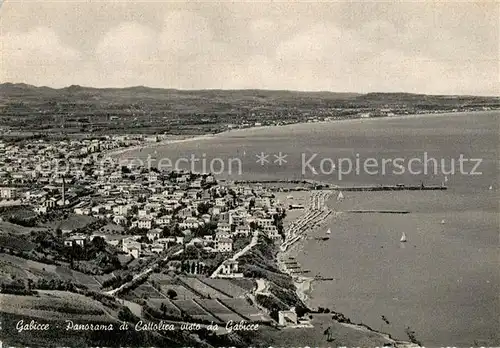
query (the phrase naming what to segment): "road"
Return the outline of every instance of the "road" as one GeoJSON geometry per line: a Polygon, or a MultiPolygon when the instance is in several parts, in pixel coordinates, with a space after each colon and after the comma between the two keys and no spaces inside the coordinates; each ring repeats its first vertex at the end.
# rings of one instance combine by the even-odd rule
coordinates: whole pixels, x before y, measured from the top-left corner
{"type": "MultiPolygon", "coordinates": [[[[129,281],[114,289],[104,292],[104,294],[114,296],[121,291],[126,288],[131,286],[136,282],[142,279],[150,274],[157,265],[158,267],[158,263],[153,264],[155,265],[149,267],[133,277],[133,279],[129,281]]],[[[178,251],[171,256],[174,256],[183,253],[183,249],[178,251]]],[[[168,255],[161,261],[167,261],[169,257],[168,255]]]]}
{"type": "Polygon", "coordinates": [[[212,274],[210,277],[212,278],[216,278],[220,272],[226,261],[231,260],[231,261],[235,261],[239,258],[244,255],[255,246],[258,242],[259,232],[255,231],[251,240],[250,243],[238,252],[236,253],[230,258],[221,263],[217,268],[212,274]]]}

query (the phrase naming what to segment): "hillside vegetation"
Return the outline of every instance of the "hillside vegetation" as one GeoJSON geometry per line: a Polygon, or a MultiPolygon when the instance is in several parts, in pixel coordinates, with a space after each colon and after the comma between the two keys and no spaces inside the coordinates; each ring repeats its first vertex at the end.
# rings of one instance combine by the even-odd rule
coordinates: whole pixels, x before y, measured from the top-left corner
{"type": "Polygon", "coordinates": [[[257,122],[264,124],[290,123],[304,121],[311,117],[336,117],[343,118],[356,116],[361,112],[372,112],[376,115],[383,116],[383,110],[391,110],[397,113],[410,113],[439,110],[443,111],[477,109],[500,106],[500,97],[448,96],[438,96],[403,93],[371,93],[367,94],[320,92],[277,91],[263,90],[185,90],[150,88],[141,86],[118,89],[114,88],[101,89],[77,86],[73,86],[57,89],[20,84],[5,83],[0,85],[0,126],[6,126],[15,131],[33,131],[73,133],[94,132],[128,132],[182,134],[201,134],[224,131],[230,125],[252,125],[257,122]]]}

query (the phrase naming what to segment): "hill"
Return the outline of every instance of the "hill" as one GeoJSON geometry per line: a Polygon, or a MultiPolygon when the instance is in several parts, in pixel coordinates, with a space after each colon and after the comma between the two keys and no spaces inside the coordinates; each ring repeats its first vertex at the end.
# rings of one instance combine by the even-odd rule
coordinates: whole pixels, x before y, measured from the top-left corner
{"type": "Polygon", "coordinates": [[[183,134],[200,134],[218,132],[227,129],[228,125],[250,126],[257,122],[264,124],[291,123],[304,121],[312,117],[352,117],[362,112],[373,112],[381,116],[380,109],[391,110],[397,113],[415,113],[421,111],[446,111],[488,107],[500,107],[500,97],[450,96],[434,96],[404,93],[371,93],[367,94],[347,93],[258,90],[185,90],[152,88],[141,86],[122,88],[94,88],[75,85],[58,89],[21,84],[3,83],[0,87],[0,126],[6,126],[12,130],[73,133],[89,132],[118,133],[129,132],[183,134]]]}

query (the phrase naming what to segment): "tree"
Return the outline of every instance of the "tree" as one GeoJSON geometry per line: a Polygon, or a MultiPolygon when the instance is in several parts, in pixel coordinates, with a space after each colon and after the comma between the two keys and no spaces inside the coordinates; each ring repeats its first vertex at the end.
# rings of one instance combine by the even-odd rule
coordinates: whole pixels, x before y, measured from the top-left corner
{"type": "Polygon", "coordinates": [[[175,290],[171,289],[168,289],[166,293],[169,299],[171,300],[175,300],[177,297],[178,296],[175,290]]]}
{"type": "Polygon", "coordinates": [[[210,208],[211,208],[211,204],[208,202],[203,202],[198,205],[197,210],[200,215],[206,214],[208,213],[210,208]]]}
{"type": "Polygon", "coordinates": [[[118,314],[118,319],[125,322],[129,322],[136,323],[139,319],[132,313],[128,307],[125,307],[121,309],[118,314]]]}
{"type": "Polygon", "coordinates": [[[99,251],[104,251],[106,248],[106,244],[105,240],[101,237],[99,236],[95,236],[92,241],[92,245],[99,251]]]}

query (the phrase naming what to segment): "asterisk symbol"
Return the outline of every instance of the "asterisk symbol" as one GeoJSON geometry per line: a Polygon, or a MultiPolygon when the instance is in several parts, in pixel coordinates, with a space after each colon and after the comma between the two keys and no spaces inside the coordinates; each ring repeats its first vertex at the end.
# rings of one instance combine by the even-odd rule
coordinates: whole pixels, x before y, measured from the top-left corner
{"type": "Polygon", "coordinates": [[[274,155],[275,158],[274,163],[276,163],[281,166],[282,165],[285,163],[287,163],[287,160],[285,159],[288,155],[281,152],[279,152],[278,155],[274,155]]]}
{"type": "Polygon", "coordinates": [[[269,162],[268,157],[270,156],[268,155],[263,152],[260,153],[255,156],[259,159],[255,162],[263,165],[269,162]]]}

